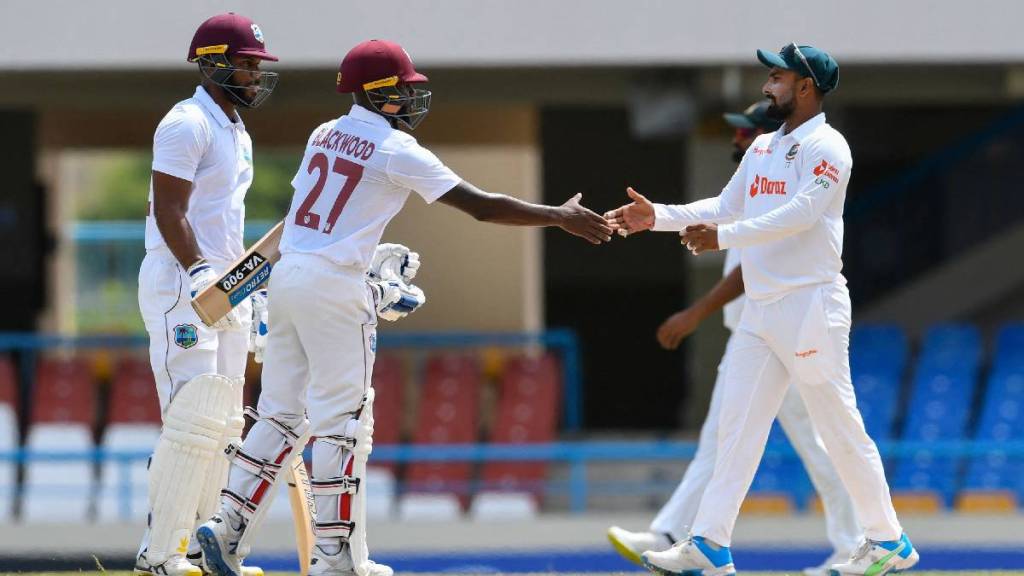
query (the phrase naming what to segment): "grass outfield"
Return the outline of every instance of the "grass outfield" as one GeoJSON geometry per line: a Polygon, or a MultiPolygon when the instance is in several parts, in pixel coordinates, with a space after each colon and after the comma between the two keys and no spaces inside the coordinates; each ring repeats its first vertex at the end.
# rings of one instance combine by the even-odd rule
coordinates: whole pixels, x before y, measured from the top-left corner
{"type": "MultiPolygon", "coordinates": [[[[987,572],[983,571],[948,571],[921,572],[913,570],[904,573],[908,576],[980,576],[984,575],[999,576],[1024,576],[1024,571],[1003,570],[987,572]]],[[[70,571],[68,572],[7,572],[3,574],[18,574],[24,576],[69,576],[73,573],[77,576],[132,576],[131,571],[77,572],[70,571]]],[[[756,572],[742,571],[741,574],[756,574],[760,576],[803,576],[799,573],[777,572],[756,572]]],[[[619,574],[636,574],[636,572],[588,572],[587,574],[595,576],[609,576],[619,574]]],[[[267,572],[265,576],[298,576],[299,572],[267,572]]],[[[565,572],[535,572],[534,576],[562,576],[569,573],[565,572]]],[[[410,572],[407,574],[418,574],[422,576],[435,576],[425,572],[410,572]]],[[[452,572],[436,573],[436,576],[454,576],[452,572]]],[[[528,576],[523,573],[516,573],[521,576],[528,576]]]]}

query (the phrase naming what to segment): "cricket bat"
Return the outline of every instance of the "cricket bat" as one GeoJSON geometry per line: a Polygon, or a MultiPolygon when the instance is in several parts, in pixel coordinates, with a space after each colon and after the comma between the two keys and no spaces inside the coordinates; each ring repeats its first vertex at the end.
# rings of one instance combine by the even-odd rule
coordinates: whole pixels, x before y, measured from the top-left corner
{"type": "Polygon", "coordinates": [[[314,527],[316,511],[314,498],[303,458],[301,452],[297,457],[293,458],[287,478],[287,484],[293,517],[300,570],[300,576],[308,576],[311,560],[312,548],[314,544],[314,527]]]}
{"type": "Polygon", "coordinates": [[[279,244],[283,231],[284,221],[278,223],[259,240],[237,261],[229,269],[218,281],[206,287],[192,299],[192,306],[205,324],[211,326],[225,316],[232,309],[268,280],[272,266],[280,259],[279,244]]]}

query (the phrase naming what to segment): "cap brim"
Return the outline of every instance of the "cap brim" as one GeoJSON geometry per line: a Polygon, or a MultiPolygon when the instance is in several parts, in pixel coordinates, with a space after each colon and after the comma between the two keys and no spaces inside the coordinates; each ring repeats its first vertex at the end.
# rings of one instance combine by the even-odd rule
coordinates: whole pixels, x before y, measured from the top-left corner
{"type": "Polygon", "coordinates": [[[735,113],[724,113],[723,117],[726,123],[732,127],[737,128],[753,129],[758,127],[752,121],[743,114],[735,113]]]}
{"type": "Polygon", "coordinates": [[[279,61],[279,58],[264,51],[250,50],[239,50],[233,54],[244,56],[251,56],[259,58],[263,60],[271,61],[275,62],[279,61]]]}
{"type": "Polygon", "coordinates": [[[757,49],[757,59],[763,64],[768,67],[776,67],[784,69],[790,69],[789,65],[787,64],[779,54],[773,52],[769,52],[762,49],[757,49]]]}
{"type": "Polygon", "coordinates": [[[406,78],[402,78],[403,82],[408,83],[425,83],[429,81],[427,76],[426,76],[417,72],[406,78]]]}

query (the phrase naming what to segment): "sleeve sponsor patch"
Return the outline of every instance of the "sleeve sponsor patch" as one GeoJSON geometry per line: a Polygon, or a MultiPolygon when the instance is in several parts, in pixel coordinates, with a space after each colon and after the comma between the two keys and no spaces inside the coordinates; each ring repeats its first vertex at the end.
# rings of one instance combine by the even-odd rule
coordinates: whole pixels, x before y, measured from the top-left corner
{"type": "Polygon", "coordinates": [[[820,164],[813,169],[813,173],[820,181],[823,177],[835,183],[839,182],[840,175],[838,167],[823,159],[820,164]]]}

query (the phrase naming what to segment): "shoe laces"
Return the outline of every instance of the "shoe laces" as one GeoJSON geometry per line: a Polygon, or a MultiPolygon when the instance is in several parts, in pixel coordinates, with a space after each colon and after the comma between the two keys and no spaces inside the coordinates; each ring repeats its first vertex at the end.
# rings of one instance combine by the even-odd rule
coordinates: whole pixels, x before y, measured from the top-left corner
{"type": "Polygon", "coordinates": [[[861,544],[854,552],[851,557],[851,561],[855,562],[865,558],[874,547],[874,542],[869,539],[865,539],[861,544]]]}
{"type": "Polygon", "coordinates": [[[695,545],[692,538],[688,538],[678,541],[672,544],[671,547],[672,550],[681,550],[687,546],[693,546],[695,545]]]}

